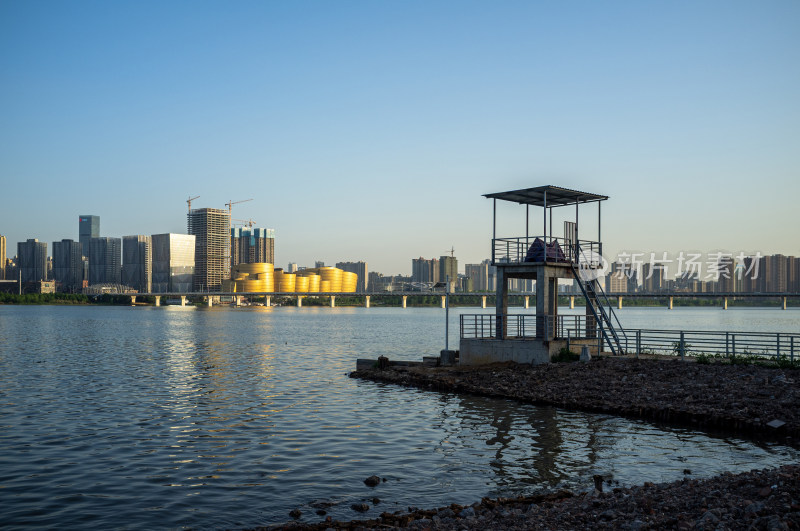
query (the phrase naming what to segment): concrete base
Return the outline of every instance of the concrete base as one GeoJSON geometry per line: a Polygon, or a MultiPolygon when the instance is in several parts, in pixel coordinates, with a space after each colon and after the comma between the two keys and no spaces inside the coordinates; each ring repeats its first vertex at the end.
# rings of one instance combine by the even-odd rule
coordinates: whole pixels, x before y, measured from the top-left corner
{"type": "MultiPolygon", "coordinates": [[[[567,340],[552,340],[548,342],[532,339],[509,339],[505,340],[483,339],[460,339],[459,365],[478,365],[511,361],[518,363],[540,364],[550,363],[551,357],[567,346],[567,340]]],[[[573,352],[579,351],[582,346],[586,345],[591,353],[596,353],[598,341],[594,339],[572,339],[569,346],[573,352]]]]}

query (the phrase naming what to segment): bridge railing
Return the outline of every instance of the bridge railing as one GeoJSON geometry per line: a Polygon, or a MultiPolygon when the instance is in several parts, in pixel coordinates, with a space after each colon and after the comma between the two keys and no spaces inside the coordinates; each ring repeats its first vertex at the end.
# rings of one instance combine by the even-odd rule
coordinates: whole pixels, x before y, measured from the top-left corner
{"type": "Polygon", "coordinates": [[[495,315],[491,314],[461,314],[460,319],[460,333],[462,339],[497,339],[497,332],[505,320],[506,328],[506,339],[530,339],[547,337],[551,339],[568,339],[593,338],[597,337],[597,330],[593,318],[580,315],[541,316],[526,314],[495,315]]]}
{"type": "Polygon", "coordinates": [[[574,263],[593,268],[600,266],[599,259],[602,253],[602,248],[600,242],[579,239],[580,257],[573,242],[565,238],[545,236],[530,236],[528,237],[498,238],[492,240],[492,259],[494,264],[518,264],[529,262],[574,263]]]}
{"type": "Polygon", "coordinates": [[[785,357],[793,362],[797,356],[800,361],[800,333],[768,332],[668,330],[636,329],[625,329],[627,339],[623,347],[626,352],[645,354],[662,354],[684,356],[715,356],[732,358],[743,356],[778,358],[785,357]]]}

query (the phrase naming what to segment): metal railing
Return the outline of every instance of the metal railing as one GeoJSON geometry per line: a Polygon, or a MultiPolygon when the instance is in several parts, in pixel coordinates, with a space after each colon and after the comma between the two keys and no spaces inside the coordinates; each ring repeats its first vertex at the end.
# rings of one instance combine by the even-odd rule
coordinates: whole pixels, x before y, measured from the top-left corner
{"type": "Polygon", "coordinates": [[[460,333],[462,339],[497,339],[497,332],[505,323],[506,333],[506,339],[542,339],[546,337],[550,339],[569,339],[592,338],[597,337],[596,327],[591,324],[593,319],[580,315],[541,316],[526,314],[495,315],[487,314],[461,314],[460,319],[460,333]]]}
{"type": "Polygon", "coordinates": [[[494,264],[519,264],[529,262],[573,263],[582,265],[580,267],[596,268],[601,266],[600,259],[602,252],[601,243],[587,240],[579,240],[582,256],[578,255],[573,242],[564,238],[545,236],[528,236],[530,237],[498,238],[492,240],[492,260],[494,264]]]}
{"type": "Polygon", "coordinates": [[[739,356],[746,356],[780,358],[785,357],[791,361],[800,360],[800,333],[766,332],[670,330],[636,329],[625,329],[624,351],[632,353],[647,354],[664,354],[682,356],[721,356],[732,358],[739,356]]]}

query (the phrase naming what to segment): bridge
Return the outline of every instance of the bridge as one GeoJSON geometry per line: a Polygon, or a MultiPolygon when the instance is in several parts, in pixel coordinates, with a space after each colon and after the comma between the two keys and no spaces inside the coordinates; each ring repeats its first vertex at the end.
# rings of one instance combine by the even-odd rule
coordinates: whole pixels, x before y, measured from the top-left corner
{"type": "MultiPolygon", "coordinates": [[[[271,298],[295,298],[297,306],[302,306],[302,300],[307,297],[318,298],[328,298],[331,307],[335,307],[336,297],[363,298],[365,307],[370,307],[371,298],[394,297],[401,297],[401,306],[405,308],[409,297],[440,296],[442,309],[446,304],[446,297],[450,295],[472,299],[483,308],[487,308],[487,299],[496,295],[486,292],[456,292],[447,294],[440,291],[394,291],[350,292],[207,292],[180,292],[142,293],[128,294],[134,304],[137,297],[154,297],[158,307],[162,299],[181,299],[181,305],[185,305],[188,299],[202,299],[211,307],[214,299],[222,297],[231,298],[235,305],[241,304],[243,299],[263,299],[264,305],[271,305],[271,298]]],[[[780,292],[758,292],[752,293],[730,292],[704,292],[700,293],[669,291],[659,292],[607,292],[607,298],[617,298],[617,307],[621,309],[623,298],[656,299],[664,299],[667,307],[672,310],[674,298],[719,299],[723,309],[727,309],[729,299],[766,298],[778,300],[782,309],[787,309],[787,299],[800,299],[800,293],[780,292]]],[[[528,309],[530,305],[530,299],[537,295],[533,292],[512,292],[510,296],[523,297],[523,308],[528,309]]],[[[570,297],[570,308],[574,308],[575,295],[561,293],[561,297],[570,297]]]]}

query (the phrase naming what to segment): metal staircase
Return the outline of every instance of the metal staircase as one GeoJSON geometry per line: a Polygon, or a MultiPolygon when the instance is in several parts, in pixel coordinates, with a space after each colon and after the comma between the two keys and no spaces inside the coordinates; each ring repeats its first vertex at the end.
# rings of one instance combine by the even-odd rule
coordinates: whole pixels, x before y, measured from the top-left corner
{"type": "MultiPolygon", "coordinates": [[[[587,306],[591,311],[602,335],[613,355],[624,354],[618,330],[623,334],[625,343],[627,343],[627,337],[617,316],[599,281],[595,278],[582,279],[579,269],[580,263],[571,262],[571,267],[573,275],[579,286],[585,298],[587,306]]],[[[576,241],[575,246],[575,255],[579,259],[583,256],[576,241]]]]}

